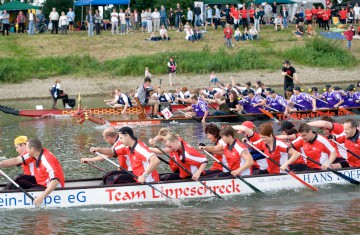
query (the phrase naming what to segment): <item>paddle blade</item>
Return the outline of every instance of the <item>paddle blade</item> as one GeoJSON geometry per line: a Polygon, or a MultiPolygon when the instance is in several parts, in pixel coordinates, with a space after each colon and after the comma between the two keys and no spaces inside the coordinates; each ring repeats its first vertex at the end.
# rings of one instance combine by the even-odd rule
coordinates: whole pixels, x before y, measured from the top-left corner
{"type": "Polygon", "coordinates": [[[297,175],[290,171],[287,171],[287,173],[303,184],[310,189],[314,191],[318,191],[318,189],[309,184],[298,177],[297,175]]]}
{"type": "Polygon", "coordinates": [[[345,175],[340,172],[333,170],[329,168],[326,169],[332,172],[345,180],[353,184],[360,185],[360,182],[349,177],[345,175]]]}

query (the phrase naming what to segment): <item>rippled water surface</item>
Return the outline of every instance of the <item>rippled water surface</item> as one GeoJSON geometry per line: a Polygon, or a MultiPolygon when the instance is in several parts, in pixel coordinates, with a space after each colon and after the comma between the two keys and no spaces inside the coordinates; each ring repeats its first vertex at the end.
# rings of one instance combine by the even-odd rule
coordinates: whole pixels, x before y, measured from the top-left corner
{"type": "MultiPolygon", "coordinates": [[[[0,210],[1,234],[152,234],[260,234],[282,234],[286,233],[327,234],[359,234],[360,210],[360,188],[352,185],[335,186],[331,185],[320,189],[319,193],[313,193],[305,189],[297,191],[282,191],[261,196],[255,195],[231,197],[221,200],[213,198],[209,199],[188,200],[177,203],[138,204],[132,205],[104,207],[100,206],[64,209],[0,210]]],[[[101,172],[80,163],[79,159],[84,156],[92,156],[88,149],[92,146],[107,146],[101,135],[104,128],[91,123],[77,124],[75,120],[69,119],[33,119],[17,117],[0,113],[0,157],[15,157],[16,153],[13,146],[13,140],[17,135],[38,136],[42,141],[44,146],[54,153],[61,162],[67,179],[102,177],[101,172]]],[[[170,126],[194,147],[200,142],[207,142],[202,124],[178,124],[170,126]]],[[[144,141],[155,135],[162,126],[138,126],[133,128],[137,136],[144,141]]],[[[4,102],[8,105],[29,108],[45,101],[25,101],[20,105],[14,102],[4,102]]],[[[21,168],[14,168],[5,170],[12,178],[21,172],[21,168]]],[[[113,168],[105,162],[98,165],[108,169],[113,168]]],[[[160,172],[166,172],[166,166],[160,164],[160,172]]],[[[5,178],[0,178],[0,183],[6,183],[5,178]]]]}

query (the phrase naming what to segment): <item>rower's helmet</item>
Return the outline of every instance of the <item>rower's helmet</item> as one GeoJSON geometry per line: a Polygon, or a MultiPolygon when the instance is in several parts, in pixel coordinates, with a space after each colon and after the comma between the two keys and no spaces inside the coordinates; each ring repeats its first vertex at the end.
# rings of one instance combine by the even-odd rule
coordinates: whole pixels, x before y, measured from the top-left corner
{"type": "Polygon", "coordinates": [[[282,123],[281,127],[281,131],[289,130],[295,127],[294,124],[288,121],[286,121],[282,123]]]}
{"type": "Polygon", "coordinates": [[[265,92],[271,92],[273,90],[271,88],[267,87],[265,90],[265,92]]]}
{"type": "Polygon", "coordinates": [[[252,93],[250,94],[255,94],[254,90],[250,89],[248,92],[248,94],[252,93]]]}
{"type": "Polygon", "coordinates": [[[271,90],[270,94],[273,94],[277,92],[275,90],[271,90]]]}

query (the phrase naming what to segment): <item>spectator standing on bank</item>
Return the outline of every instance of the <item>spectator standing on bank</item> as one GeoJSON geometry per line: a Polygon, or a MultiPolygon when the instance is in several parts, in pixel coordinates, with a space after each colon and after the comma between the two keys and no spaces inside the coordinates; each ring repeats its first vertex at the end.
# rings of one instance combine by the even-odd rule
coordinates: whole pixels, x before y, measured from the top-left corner
{"type": "Polygon", "coordinates": [[[126,16],[122,9],[120,9],[119,13],[120,29],[120,34],[123,34],[121,35],[125,34],[126,28],[126,16]]]}
{"type": "Polygon", "coordinates": [[[170,56],[169,61],[167,64],[169,76],[169,80],[170,86],[174,86],[175,84],[176,75],[176,71],[177,65],[172,56],[171,58],[170,56]]]}
{"type": "Polygon", "coordinates": [[[138,31],[139,30],[140,20],[140,15],[137,9],[135,9],[133,13],[132,12],[134,22],[133,29],[134,31],[138,31]]]}
{"type": "Polygon", "coordinates": [[[10,15],[8,14],[6,10],[4,10],[1,16],[2,16],[2,22],[3,26],[2,33],[4,37],[5,33],[6,30],[7,35],[8,37],[10,28],[10,23],[9,18],[10,20],[10,15]]]}
{"type": "Polygon", "coordinates": [[[26,18],[23,13],[24,12],[20,11],[17,17],[16,21],[18,24],[18,33],[24,33],[25,29],[26,18]]]}
{"type": "Polygon", "coordinates": [[[93,14],[91,9],[90,11],[89,9],[88,14],[86,17],[86,21],[88,28],[88,36],[91,37],[93,36],[93,29],[95,20],[95,16],[93,14]]]}
{"type": "Polygon", "coordinates": [[[146,10],[142,10],[141,17],[141,21],[142,33],[147,30],[147,12],[146,10]]]}
{"type": "Polygon", "coordinates": [[[63,35],[65,35],[63,34],[67,35],[68,19],[68,18],[65,14],[65,12],[62,12],[60,17],[59,18],[59,24],[62,36],[63,35]]]}
{"type": "Polygon", "coordinates": [[[162,5],[160,9],[160,26],[163,26],[164,24],[165,28],[166,30],[168,26],[167,21],[167,15],[165,7],[162,5]]]}
{"type": "Polygon", "coordinates": [[[95,10],[95,23],[96,35],[100,35],[101,24],[103,19],[98,10],[95,10]]]}
{"type": "Polygon", "coordinates": [[[288,27],[287,20],[287,19],[289,15],[289,14],[285,6],[284,5],[281,11],[281,16],[283,19],[283,25],[286,29],[288,27]]]}
{"type": "Polygon", "coordinates": [[[187,20],[191,26],[193,23],[193,12],[192,12],[190,7],[186,8],[188,9],[187,16],[187,20]]]}
{"type": "Polygon", "coordinates": [[[68,19],[69,31],[69,32],[73,32],[74,30],[74,28],[75,14],[72,9],[73,8],[69,8],[69,10],[67,14],[66,15],[68,19]]]}
{"type": "Polygon", "coordinates": [[[153,31],[155,32],[159,32],[160,30],[160,20],[161,16],[157,9],[158,8],[155,8],[153,13],[152,16],[153,21],[154,25],[154,27],[153,31]]]}
{"type": "Polygon", "coordinates": [[[148,33],[151,33],[153,28],[152,27],[153,24],[152,19],[152,12],[151,8],[149,8],[147,14],[147,27],[148,33]]]}
{"type": "Polygon", "coordinates": [[[231,27],[230,28],[230,24],[227,23],[226,26],[225,30],[224,28],[224,32],[226,47],[233,47],[232,43],[232,39],[233,31],[231,27]]]}
{"type": "Polygon", "coordinates": [[[218,8],[216,4],[214,7],[215,11],[215,15],[214,16],[213,21],[215,28],[216,30],[217,28],[217,27],[220,23],[220,18],[221,18],[220,14],[220,10],[218,8]]]}
{"type": "Polygon", "coordinates": [[[344,36],[346,37],[347,43],[347,47],[350,51],[350,49],[352,45],[352,41],[354,34],[351,27],[349,27],[347,31],[344,32],[344,36]]]}
{"type": "Polygon", "coordinates": [[[178,29],[179,29],[182,24],[183,10],[181,8],[179,3],[176,4],[175,15],[175,28],[178,29]]]}
{"type": "Polygon", "coordinates": [[[175,22],[175,11],[171,8],[170,8],[168,13],[169,21],[169,29],[170,29],[174,30],[175,22]]]}
{"type": "Polygon", "coordinates": [[[56,8],[52,8],[52,11],[49,16],[49,20],[52,24],[52,26],[51,33],[53,34],[55,29],[55,33],[58,34],[59,13],[56,10],[56,8]]]}
{"type": "Polygon", "coordinates": [[[45,16],[42,12],[42,10],[38,10],[38,13],[36,19],[37,17],[36,22],[37,20],[36,27],[36,28],[38,32],[40,31],[40,27],[44,22],[45,24],[45,16]]]}
{"type": "Polygon", "coordinates": [[[277,5],[276,1],[274,1],[271,7],[272,7],[272,11],[274,19],[277,17],[277,5]]]}
{"type": "Polygon", "coordinates": [[[119,19],[119,15],[116,11],[116,8],[114,8],[112,13],[111,14],[111,26],[112,24],[111,33],[114,34],[115,32],[115,28],[116,30],[116,34],[119,34],[119,28],[118,23],[119,19]]]}
{"type": "Polygon", "coordinates": [[[35,27],[36,15],[31,11],[28,15],[28,34],[31,35],[35,35],[35,27]]]}
{"type": "Polygon", "coordinates": [[[202,24],[200,20],[201,20],[201,9],[199,4],[196,4],[196,7],[194,9],[195,21],[194,25],[197,26],[201,26],[202,24]]]}

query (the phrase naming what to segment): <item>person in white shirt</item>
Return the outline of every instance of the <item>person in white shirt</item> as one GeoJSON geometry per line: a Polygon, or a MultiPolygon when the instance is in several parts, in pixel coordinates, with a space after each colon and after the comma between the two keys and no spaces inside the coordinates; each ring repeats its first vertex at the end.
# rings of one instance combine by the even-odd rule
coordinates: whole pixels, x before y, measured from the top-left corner
{"type": "Polygon", "coordinates": [[[147,28],[147,10],[142,10],[141,16],[141,20],[142,34],[147,28]]]}
{"type": "Polygon", "coordinates": [[[147,27],[148,33],[151,33],[153,28],[152,25],[152,12],[151,8],[149,8],[147,14],[147,27]]]}
{"type": "Polygon", "coordinates": [[[239,26],[235,31],[234,36],[234,38],[237,42],[238,41],[242,38],[242,34],[239,28],[239,26]]]}
{"type": "Polygon", "coordinates": [[[159,32],[160,28],[160,18],[161,18],[160,14],[157,9],[158,8],[155,8],[153,14],[152,12],[152,17],[154,28],[154,32],[159,32]]]}
{"type": "Polygon", "coordinates": [[[68,17],[65,14],[65,12],[62,12],[60,17],[59,20],[59,24],[62,36],[63,35],[65,35],[63,34],[67,35],[68,17]]]}
{"type": "Polygon", "coordinates": [[[31,11],[28,15],[28,34],[31,35],[35,35],[35,24],[36,18],[35,14],[31,11]]]}
{"type": "Polygon", "coordinates": [[[275,18],[274,22],[275,28],[276,31],[280,30],[278,28],[280,25],[281,30],[284,30],[283,23],[282,25],[282,20],[280,15],[279,15],[275,18]]]}
{"type": "Polygon", "coordinates": [[[258,31],[253,27],[255,26],[251,26],[250,30],[249,31],[250,34],[253,40],[257,40],[258,38],[258,31]]]}
{"type": "Polygon", "coordinates": [[[49,16],[49,20],[52,24],[52,26],[51,33],[53,34],[55,29],[56,34],[58,34],[58,25],[59,15],[57,11],[56,12],[56,8],[52,8],[52,11],[49,16]]]}
{"type": "Polygon", "coordinates": [[[193,29],[190,27],[186,30],[186,35],[185,39],[190,41],[195,42],[194,37],[193,29]]]}
{"type": "Polygon", "coordinates": [[[187,17],[187,21],[188,21],[191,26],[193,22],[193,12],[192,12],[190,7],[188,7],[187,17]]]}
{"type": "Polygon", "coordinates": [[[120,27],[121,33],[119,34],[125,34],[126,26],[126,19],[125,14],[121,8],[120,11],[119,15],[120,23],[121,29],[120,27]]]}
{"type": "Polygon", "coordinates": [[[160,37],[164,40],[169,40],[169,38],[167,32],[167,31],[164,25],[162,25],[160,31],[160,37]]]}
{"type": "Polygon", "coordinates": [[[355,17],[354,15],[355,20],[355,24],[359,22],[360,18],[360,8],[358,4],[359,3],[356,3],[353,9],[354,9],[354,13],[355,17]]]}
{"type": "Polygon", "coordinates": [[[112,13],[111,14],[111,23],[112,27],[111,32],[113,35],[115,32],[115,28],[116,30],[116,34],[119,34],[119,28],[118,24],[119,18],[118,20],[119,15],[116,11],[116,9],[114,8],[112,13]]]}
{"type": "Polygon", "coordinates": [[[114,98],[110,100],[105,100],[103,101],[107,103],[106,104],[114,108],[118,108],[123,107],[121,114],[125,114],[126,110],[128,107],[132,107],[132,104],[129,97],[125,94],[119,89],[115,89],[115,90],[113,93],[114,98]]]}

